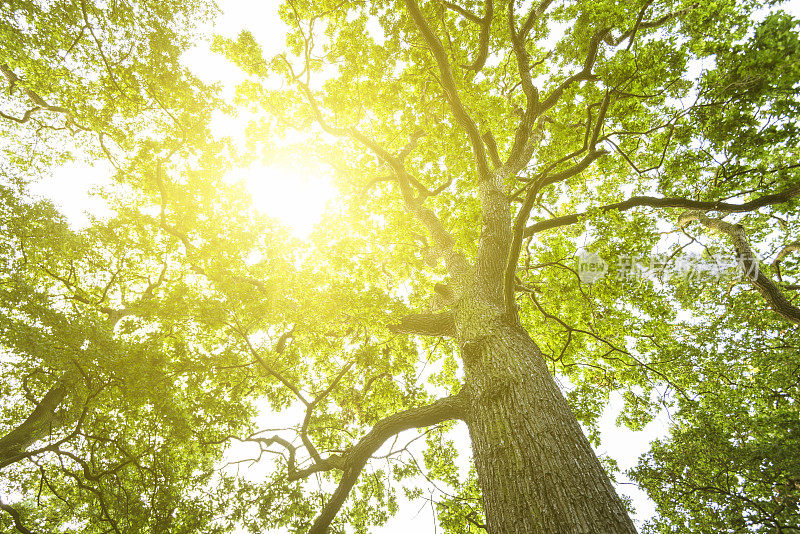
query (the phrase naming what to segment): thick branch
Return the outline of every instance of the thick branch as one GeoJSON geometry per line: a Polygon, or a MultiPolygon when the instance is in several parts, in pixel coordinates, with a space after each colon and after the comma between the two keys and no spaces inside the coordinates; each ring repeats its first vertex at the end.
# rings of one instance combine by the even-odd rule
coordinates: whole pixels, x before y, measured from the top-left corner
{"type": "Polygon", "coordinates": [[[482,19],[468,10],[455,3],[446,0],[441,3],[448,8],[458,13],[472,22],[478,24],[482,23],[482,19]]]}
{"type": "Polygon", "coordinates": [[[502,162],[500,158],[495,137],[490,130],[484,132],[482,137],[484,141],[486,147],[489,153],[492,163],[495,168],[499,168],[502,166],[502,162]]]}
{"type": "Polygon", "coordinates": [[[477,72],[482,69],[488,56],[490,32],[492,21],[494,14],[494,4],[493,0],[486,0],[485,5],[485,11],[484,16],[481,20],[480,24],[479,45],[479,52],[471,66],[469,68],[477,72]]]}
{"type": "MultiPolygon", "coordinates": [[[[636,196],[624,201],[597,208],[603,212],[618,210],[623,211],[637,207],[672,208],[680,208],[705,211],[714,211],[732,213],[753,211],[764,206],[786,202],[800,194],[800,186],[795,186],[778,193],[763,196],[741,204],[735,204],[718,201],[699,201],[676,197],[661,198],[646,196],[636,196]]],[[[587,211],[558,217],[539,222],[527,227],[524,232],[525,237],[547,230],[577,223],[581,218],[587,216],[587,211]]]]}
{"type": "Polygon", "coordinates": [[[441,42],[430,27],[420,9],[416,0],[404,0],[412,20],[422,35],[423,39],[432,53],[437,64],[446,98],[454,117],[466,132],[476,160],[479,177],[486,180],[490,173],[486,154],[478,127],[465,108],[459,96],[449,60],[441,42]]]}
{"type": "Polygon", "coordinates": [[[393,166],[404,202],[408,208],[427,229],[436,245],[437,253],[443,257],[452,276],[457,280],[465,279],[469,266],[465,257],[455,247],[455,241],[450,233],[433,211],[424,204],[424,195],[420,198],[413,193],[411,176],[405,170],[401,164],[397,163],[393,166]]]}
{"type": "Polygon", "coordinates": [[[26,110],[22,118],[15,117],[15,116],[0,112],[0,117],[2,117],[16,122],[22,124],[26,123],[31,117],[34,113],[40,109],[39,107],[33,107],[33,108],[26,110]]]}
{"type": "Polygon", "coordinates": [[[732,224],[716,218],[711,218],[699,211],[690,211],[683,214],[679,217],[678,225],[682,227],[693,221],[697,221],[707,228],[720,233],[726,234],[732,241],[741,266],[750,282],[766,299],[769,305],[782,317],[796,324],[800,324],[800,310],[789,302],[774,282],[760,269],[758,260],[752,251],[743,227],[737,224],[732,224]]]}
{"type": "Polygon", "coordinates": [[[378,422],[369,433],[344,454],[344,472],[338,486],[310,529],[307,534],[325,534],[356,482],[367,461],[387,439],[405,430],[430,426],[454,419],[461,419],[464,415],[466,403],[465,394],[461,393],[455,396],[441,399],[428,406],[410,409],[390,416],[378,422]]]}
{"type": "Polygon", "coordinates": [[[0,439],[0,468],[12,463],[34,443],[44,438],[57,422],[58,418],[56,411],[66,395],[66,388],[60,383],[49,390],[35,408],[28,418],[0,439]]]}
{"type": "Polygon", "coordinates": [[[539,92],[532,82],[530,59],[526,49],[525,43],[529,32],[536,19],[540,17],[553,0],[543,0],[536,8],[531,10],[521,29],[517,32],[515,19],[514,2],[510,2],[508,8],[508,25],[513,49],[516,59],[522,88],[526,98],[526,106],[515,132],[514,140],[504,167],[505,175],[513,176],[526,166],[532,156],[534,148],[533,132],[537,120],[543,111],[539,105],[539,92]]]}
{"type": "MultiPolygon", "coordinates": [[[[532,98],[535,104],[538,104],[538,91],[533,85],[530,70],[529,56],[525,47],[525,44],[530,26],[524,27],[518,32],[516,28],[514,6],[514,2],[510,2],[508,9],[508,23],[512,46],[517,61],[521,84],[524,93],[528,99],[528,108],[530,108],[532,98]]],[[[529,20],[531,26],[534,20],[529,20]]]]}
{"type": "Polygon", "coordinates": [[[26,86],[7,64],[0,64],[0,70],[9,83],[10,87],[9,92],[16,87],[20,87],[21,89],[35,105],[33,108],[26,111],[22,119],[20,119],[4,113],[0,114],[5,118],[10,119],[22,124],[28,121],[32,114],[42,109],[64,115],[66,122],[67,128],[71,130],[73,126],[81,130],[87,131],[90,129],[77,123],[76,123],[72,113],[68,110],[60,106],[49,103],[39,94],[26,86]]]}
{"type": "Polygon", "coordinates": [[[23,524],[21,514],[12,506],[7,504],[0,501],[0,510],[4,511],[10,515],[14,524],[15,529],[22,534],[33,534],[33,532],[31,531],[23,524]]]}
{"type": "Polygon", "coordinates": [[[433,314],[413,314],[402,318],[399,324],[389,325],[389,330],[396,333],[403,333],[430,336],[455,336],[455,324],[453,314],[448,312],[433,314]]]}

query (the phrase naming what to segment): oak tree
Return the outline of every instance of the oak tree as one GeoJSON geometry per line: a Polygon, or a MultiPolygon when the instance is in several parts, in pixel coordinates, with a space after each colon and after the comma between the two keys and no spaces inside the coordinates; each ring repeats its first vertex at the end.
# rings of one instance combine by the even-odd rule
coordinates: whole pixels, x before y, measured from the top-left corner
{"type": "Polygon", "coordinates": [[[15,502],[2,504],[4,525],[22,532],[57,529],[90,532],[184,532],[284,528],[299,532],[364,531],[396,512],[399,494],[421,499],[420,477],[442,490],[434,505],[445,532],[608,533],[636,531],[612,483],[613,463],[597,459],[598,419],[613,392],[626,401],[618,423],[639,430],[660,411],[669,411],[675,424],[629,474],[654,498],[659,515],[643,527],[654,532],[789,532],[798,528],[798,330],[798,98],[800,43],[796,21],[776,4],[727,0],[616,2],[389,0],[288,0],[278,10],[288,28],[286,52],[270,58],[252,33],[216,38],[213,46],[246,73],[233,102],[225,103],[179,64],[189,37],[192,19],[206,14],[203,4],[125,3],[106,10],[87,2],[3,7],[6,42],[2,64],[8,91],[2,126],[22,139],[4,148],[11,164],[3,182],[2,366],[5,374],[0,473],[15,502]],[[337,200],[307,241],[297,241],[252,208],[244,191],[224,177],[237,164],[280,155],[334,170],[337,200]],[[27,175],[48,167],[84,133],[83,150],[116,166],[114,180],[104,194],[114,213],[76,231],[48,204],[27,198],[27,175]],[[212,134],[211,111],[246,107],[254,116],[244,148],[212,134]],[[252,462],[269,467],[262,480],[238,476],[222,455],[235,444],[256,451],[252,462]],[[22,158],[26,150],[61,127],[71,134],[57,152],[35,152],[30,164],[22,158]],[[605,260],[609,271],[588,277],[576,257],[590,253],[605,260]],[[447,433],[460,420],[469,431],[470,450],[454,445],[447,433]],[[298,416],[290,428],[267,429],[263,418],[298,416]],[[417,427],[426,444],[416,448],[400,433],[417,427]],[[52,31],[60,19],[73,24],[75,39],[52,31]],[[704,269],[677,269],[692,250],[704,269]]]}

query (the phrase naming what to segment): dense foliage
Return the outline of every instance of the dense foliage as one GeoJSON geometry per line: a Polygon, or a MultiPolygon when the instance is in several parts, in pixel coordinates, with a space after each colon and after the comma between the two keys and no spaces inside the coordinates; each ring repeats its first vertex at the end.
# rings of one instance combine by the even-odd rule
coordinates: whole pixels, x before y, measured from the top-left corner
{"type": "Polygon", "coordinates": [[[245,73],[232,102],[191,74],[181,59],[217,9],[201,1],[80,2],[0,3],[0,130],[0,348],[0,530],[24,532],[220,532],[285,528],[304,533],[319,514],[333,510],[332,530],[365,532],[396,514],[400,503],[431,498],[444,532],[479,532],[484,524],[479,485],[467,446],[453,442],[452,421],[406,425],[398,414],[429,421],[423,408],[462,390],[462,349],[448,327],[414,318],[445,320],[460,298],[450,289],[452,250],[481,263],[491,217],[506,219],[511,249],[500,254],[504,305],[537,343],[591,440],[599,446],[598,420],[614,391],[626,401],[618,423],[637,431],[666,410],[673,425],[628,475],[656,502],[658,515],[641,527],[650,532],[790,532],[800,530],[800,310],[794,305],[800,285],[800,153],[800,26],[779,4],[748,1],[553,2],[372,0],[290,0],[279,7],[288,31],[285,54],[265,57],[256,35],[216,36],[212,46],[245,73]],[[338,188],[336,202],[307,240],[299,240],[257,210],[230,170],[278,158],[329,168],[338,188]],[[71,159],[108,162],[113,174],[101,193],[111,212],[77,229],[48,202],[32,197],[29,186],[71,159]],[[214,135],[212,117],[247,110],[253,117],[244,143],[214,135]],[[607,261],[608,273],[588,283],[579,263],[589,252],[607,261]],[[252,454],[264,476],[245,476],[233,463],[252,454]],[[356,481],[341,510],[331,504],[352,475],[356,481]],[[495,209],[490,195],[500,193],[512,209],[495,209]],[[375,439],[394,439],[370,460],[375,439]]]}

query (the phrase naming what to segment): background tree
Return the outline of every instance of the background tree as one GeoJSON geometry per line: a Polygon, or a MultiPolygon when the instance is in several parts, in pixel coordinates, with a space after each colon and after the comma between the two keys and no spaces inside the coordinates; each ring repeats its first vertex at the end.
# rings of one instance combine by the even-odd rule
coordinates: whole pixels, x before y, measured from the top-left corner
{"type": "MultiPolygon", "coordinates": [[[[163,197],[171,192],[159,178],[176,158],[210,148],[207,124],[214,95],[179,64],[181,55],[196,34],[188,20],[209,16],[211,5],[149,2],[106,5],[87,2],[2,3],[0,65],[6,84],[3,91],[2,234],[3,273],[0,279],[3,399],[0,433],[0,464],[3,492],[16,502],[1,502],[0,530],[108,532],[225,530],[214,526],[219,503],[202,495],[214,491],[208,482],[216,474],[214,460],[221,452],[219,437],[242,429],[251,409],[246,372],[230,373],[231,351],[219,349],[225,338],[214,324],[215,307],[176,242],[163,239],[176,216],[163,197]],[[122,187],[108,192],[107,200],[117,215],[108,220],[94,220],[84,231],[73,230],[51,205],[31,199],[28,185],[68,158],[108,158],[122,187]]],[[[184,184],[201,183],[191,200],[184,195],[181,217],[189,222],[196,199],[233,206],[244,200],[235,194],[227,196],[211,179],[213,163],[206,157],[205,175],[184,176],[184,184]]]]}
{"type": "Polygon", "coordinates": [[[797,244],[797,29],[793,18],[761,4],[728,2],[559,3],[403,1],[343,2],[292,0],[279,9],[290,29],[287,53],[266,59],[252,34],[216,39],[216,47],[249,74],[237,97],[261,117],[250,129],[249,151],[287,132],[302,141],[285,149],[299,159],[315,156],[337,170],[340,209],[331,211],[306,243],[295,242],[249,207],[246,195],[223,176],[246,158],[229,141],[212,138],[208,118],[225,105],[178,63],[195,19],[208,13],[204,4],[115,4],[110,11],[88,4],[3,5],[3,66],[9,89],[2,125],[20,141],[4,147],[2,315],[4,426],[0,434],[0,476],[14,501],[2,504],[1,527],[29,531],[197,532],[286,527],[299,532],[363,531],[397,511],[398,490],[420,499],[419,475],[446,492],[436,502],[441,527],[450,532],[631,532],[635,529],[578,422],[598,444],[597,420],[613,390],[627,401],[619,422],[638,430],[661,409],[670,409],[677,425],[631,473],[660,507],[651,531],[790,531],[798,526],[797,442],[797,244]],[[25,190],[30,177],[78,150],[112,160],[116,182],[104,193],[115,215],[77,231],[25,190]],[[660,253],[673,266],[684,250],[737,254],[742,263],[724,285],[716,278],[625,276],[623,259],[660,253]],[[220,465],[225,447],[242,442],[257,454],[279,453],[265,481],[244,480],[220,465]],[[611,261],[611,273],[590,286],[582,283],[573,258],[582,247],[611,261]],[[472,443],[471,470],[457,469],[459,451],[447,434],[457,419],[466,422],[472,443]],[[299,415],[292,428],[264,430],[255,417],[257,406],[299,415]],[[425,427],[421,460],[398,433],[425,427]],[[38,149],[60,127],[70,134],[51,150],[38,149]],[[371,458],[388,439],[394,444],[381,461],[371,458]],[[73,33],[52,31],[57,23],[73,26],[73,33]]]}

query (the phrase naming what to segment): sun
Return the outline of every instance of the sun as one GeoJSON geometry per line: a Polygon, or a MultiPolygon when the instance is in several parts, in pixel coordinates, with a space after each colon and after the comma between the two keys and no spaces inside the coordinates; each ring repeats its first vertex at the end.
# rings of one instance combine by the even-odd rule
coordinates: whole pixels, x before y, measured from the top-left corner
{"type": "Polygon", "coordinates": [[[255,164],[242,171],[240,176],[251,195],[254,207],[261,212],[277,219],[282,223],[297,237],[307,238],[322,216],[326,208],[334,197],[335,191],[330,176],[323,172],[314,172],[310,170],[276,164],[272,165],[255,164]]]}

